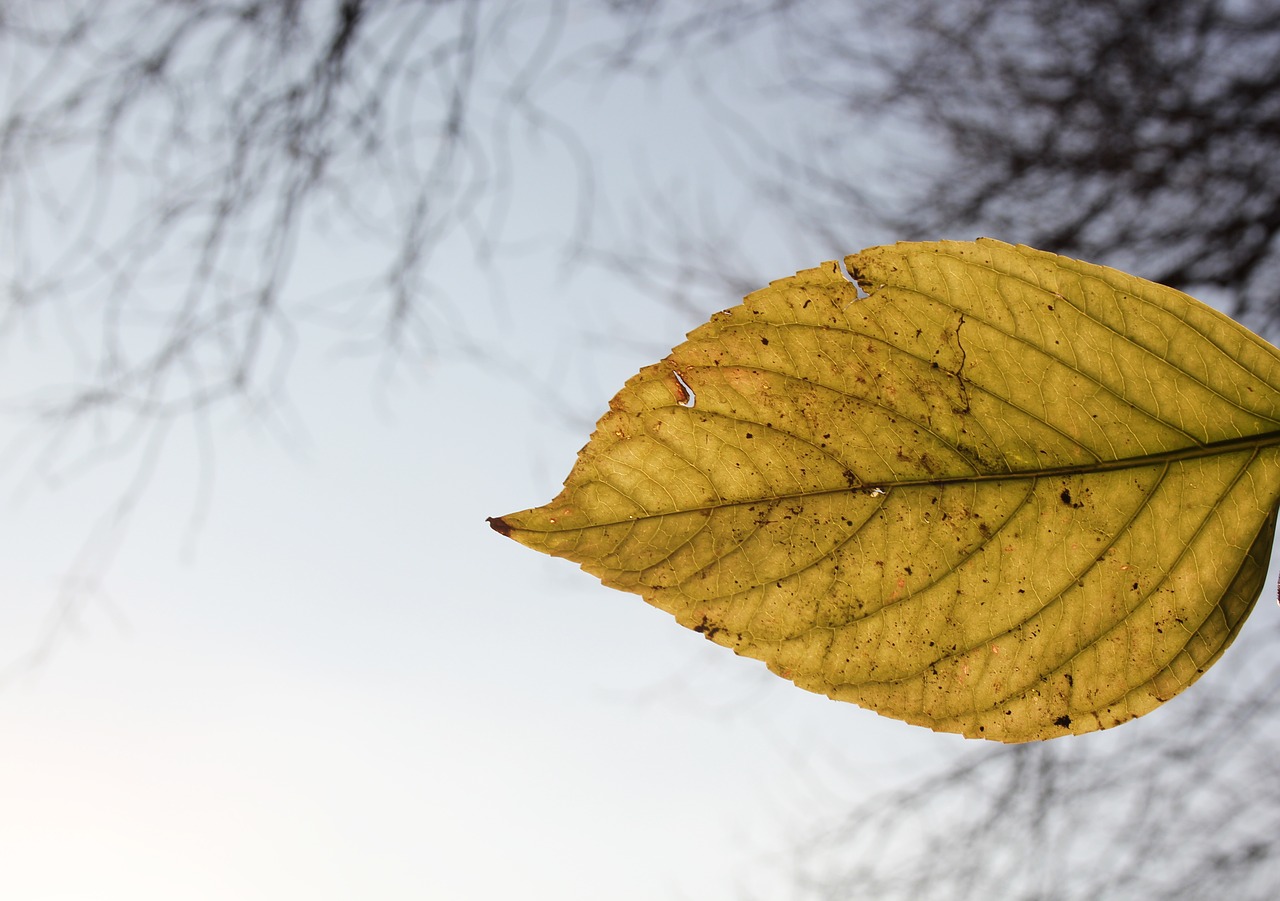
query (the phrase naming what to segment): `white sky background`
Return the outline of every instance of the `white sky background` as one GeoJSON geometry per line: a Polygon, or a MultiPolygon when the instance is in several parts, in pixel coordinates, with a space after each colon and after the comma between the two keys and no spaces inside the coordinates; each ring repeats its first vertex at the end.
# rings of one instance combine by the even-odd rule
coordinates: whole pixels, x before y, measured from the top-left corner
{"type": "MultiPolygon", "coordinates": [[[[466,246],[450,244],[431,273],[462,329],[506,370],[447,345],[389,384],[378,380],[377,357],[340,354],[334,333],[310,328],[289,374],[284,439],[241,410],[217,416],[211,506],[201,516],[203,466],[193,433],[178,428],[113,559],[103,591],[72,622],[48,660],[10,672],[0,689],[0,896],[17,899],[735,898],[785,876],[793,847],[856,799],[970,746],[800,691],[683,629],[636,597],[608,590],[570,564],[537,555],[491,532],[484,517],[542,504],[556,493],[593,421],[626,377],[661,355],[701,320],[677,314],[616,276],[591,268],[566,271],[556,249],[572,218],[573,170],[552,146],[523,145],[511,231],[532,240],[482,274],[466,246]]],[[[719,262],[774,278],[890,236],[851,233],[847,248],[796,247],[784,224],[751,215],[750,189],[678,74],[663,83],[561,88],[554,102],[586,139],[610,205],[598,228],[615,238],[637,186],[662,186],[695,206],[703,196],[743,232],[750,259],[719,262]]],[[[122,464],[103,465],[57,486],[33,480],[30,454],[0,458],[0,663],[8,664],[38,646],[79,548],[124,485],[122,464]]],[[[69,361],[53,330],[35,345],[5,345],[0,375],[6,399],[67,378],[69,361]]],[[[291,291],[321,291],[377,249],[305,241],[291,291]]],[[[767,46],[718,70],[724,87],[769,81],[767,46]]],[[[772,106],[752,110],[769,128],[791,128],[815,111],[772,106]]],[[[0,422],[0,448],[25,426],[12,416],[0,422]]]]}

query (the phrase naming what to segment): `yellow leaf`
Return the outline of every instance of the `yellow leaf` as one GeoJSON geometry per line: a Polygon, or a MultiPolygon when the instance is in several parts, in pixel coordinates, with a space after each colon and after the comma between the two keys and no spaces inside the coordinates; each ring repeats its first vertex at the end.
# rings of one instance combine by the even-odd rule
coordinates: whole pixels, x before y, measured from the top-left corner
{"type": "Polygon", "coordinates": [[[834,262],[773,283],[694,331],[660,363],[640,370],[615,397],[554,502],[491,520],[493,528],[534,549],[575,560],[609,586],[637,593],[687,626],[807,689],[935,729],[1007,742],[1104,729],[1147,712],[1194,682],[1231,642],[1262,589],[1280,501],[1280,353],[1241,326],[1180,292],[1112,270],[997,241],[887,245],[849,256],[844,263],[868,296],[862,299],[834,262]]]}

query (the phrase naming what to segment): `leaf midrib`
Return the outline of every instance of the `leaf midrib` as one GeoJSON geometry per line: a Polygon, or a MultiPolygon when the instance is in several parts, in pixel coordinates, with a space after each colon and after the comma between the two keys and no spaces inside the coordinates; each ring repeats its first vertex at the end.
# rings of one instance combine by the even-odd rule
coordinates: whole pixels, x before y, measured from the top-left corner
{"type": "Polygon", "coordinates": [[[1255,450],[1280,446],[1280,429],[1268,432],[1138,456],[1036,469],[997,473],[977,473],[964,475],[861,483],[855,487],[827,488],[690,507],[663,513],[648,513],[616,521],[591,523],[562,529],[519,526],[522,531],[550,533],[577,531],[629,524],[648,519],[718,510],[755,504],[762,504],[839,494],[870,494],[878,490],[887,494],[896,489],[919,487],[943,487],[951,485],[1048,478],[1135,469],[1221,455],[1246,450],[1255,450]]]}

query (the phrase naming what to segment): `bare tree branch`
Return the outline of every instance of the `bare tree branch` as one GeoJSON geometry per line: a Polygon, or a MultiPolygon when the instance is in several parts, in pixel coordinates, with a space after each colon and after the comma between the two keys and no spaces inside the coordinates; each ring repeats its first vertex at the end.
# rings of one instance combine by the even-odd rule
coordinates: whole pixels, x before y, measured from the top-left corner
{"type": "Polygon", "coordinates": [[[86,385],[47,407],[52,414],[72,421],[89,407],[154,418],[183,414],[234,396],[274,396],[296,329],[298,313],[286,291],[299,279],[292,260],[304,229],[338,229],[335,240],[376,237],[389,249],[360,299],[362,324],[391,348],[435,341],[420,282],[435,250],[451,234],[472,229],[474,246],[500,238],[502,190],[484,134],[493,119],[535,112],[530,85],[503,83],[503,77],[525,80],[556,43],[561,4],[550,3],[537,10],[547,40],[516,40],[533,23],[511,3],[347,1],[322,3],[140,1],[129,3],[50,3],[29,9],[40,21],[0,21],[0,53],[14,61],[4,86],[9,111],[0,130],[0,221],[19,262],[5,274],[11,301],[0,309],[4,334],[51,305],[72,310],[76,345],[87,368],[86,385]]]}
{"type": "MultiPolygon", "coordinates": [[[[329,328],[345,349],[376,353],[388,370],[455,345],[476,353],[459,312],[468,300],[450,296],[434,277],[443,260],[468,254],[481,269],[505,243],[524,144],[535,138],[561,157],[576,180],[563,212],[547,211],[548,232],[567,247],[590,228],[594,205],[594,168],[577,129],[542,101],[584,38],[565,39],[570,6],[565,0],[327,0],[305,3],[290,0],[55,0],[38,4],[11,4],[0,11],[0,238],[0,353],[43,341],[65,346],[74,368],[31,386],[8,385],[0,404],[26,425],[1,457],[11,465],[26,460],[34,479],[59,485],[87,468],[124,465],[121,494],[83,545],[59,607],[69,612],[94,590],[115,542],[177,427],[191,427],[204,448],[213,417],[231,407],[273,428],[289,427],[286,387],[294,353],[305,332],[329,328]],[[336,257],[332,274],[300,269],[329,255],[336,257]],[[361,257],[340,257],[347,246],[360,246],[361,257]]],[[[632,4],[599,4],[576,13],[601,43],[625,39],[642,10],[632,4]]],[[[212,480],[212,453],[205,450],[203,484],[212,480]]]]}

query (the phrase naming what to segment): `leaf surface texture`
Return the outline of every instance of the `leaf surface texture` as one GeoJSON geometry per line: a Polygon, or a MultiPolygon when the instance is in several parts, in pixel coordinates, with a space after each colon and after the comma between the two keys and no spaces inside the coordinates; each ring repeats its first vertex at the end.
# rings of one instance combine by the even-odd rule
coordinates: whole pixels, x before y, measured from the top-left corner
{"type": "Polygon", "coordinates": [[[844,260],[866,296],[832,262],[773,283],[694,331],[669,356],[630,379],[610,404],[556,499],[543,507],[492,519],[494,528],[537,550],[571,559],[612,587],[637,593],[685,625],[807,689],[934,729],[1005,741],[1023,741],[1108,727],[1149,711],[1193,682],[1229,645],[1260,592],[1270,557],[1280,485],[1280,353],[1248,330],[1180,292],[1111,269],[983,239],[874,247],[844,260]]]}

